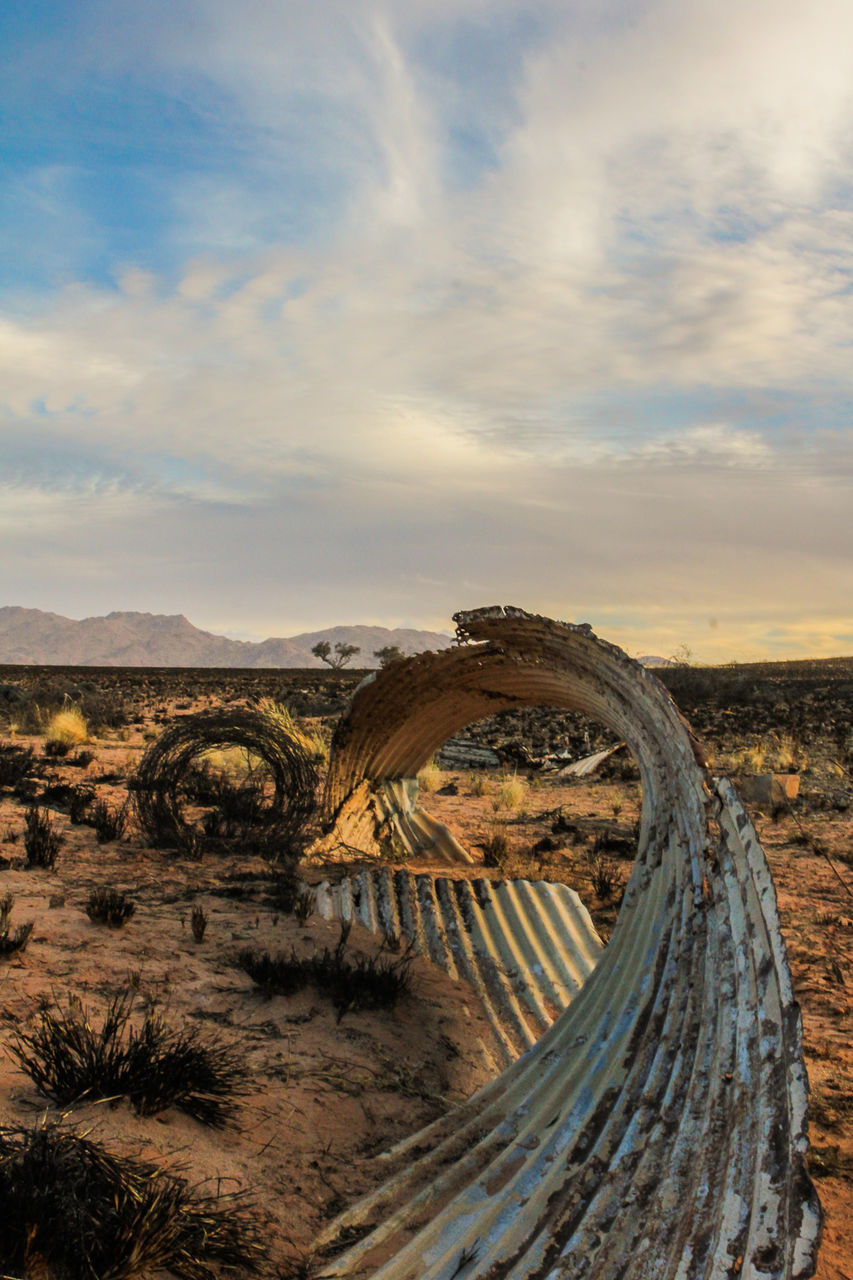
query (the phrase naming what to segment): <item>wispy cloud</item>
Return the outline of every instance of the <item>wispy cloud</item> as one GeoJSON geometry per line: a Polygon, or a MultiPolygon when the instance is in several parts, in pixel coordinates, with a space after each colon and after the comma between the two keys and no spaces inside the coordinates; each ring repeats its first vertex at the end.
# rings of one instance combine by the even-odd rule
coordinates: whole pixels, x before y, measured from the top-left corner
{"type": "Polygon", "coordinates": [[[587,611],[643,646],[668,615],[698,651],[822,643],[800,617],[820,619],[820,635],[843,637],[850,571],[853,218],[848,181],[853,150],[853,15],[844,0],[607,5],[399,0],[234,6],[216,1],[146,6],[84,2],[57,28],[10,30],[7,103],[17,107],[8,232],[30,231],[0,317],[1,520],[17,556],[8,598],[78,613],[113,607],[180,608],[202,623],[234,591],[234,630],[284,630],[344,619],[441,619],[476,590],[563,615],[587,611]],[[60,586],[86,600],[75,609],[51,596],[60,586]]]}

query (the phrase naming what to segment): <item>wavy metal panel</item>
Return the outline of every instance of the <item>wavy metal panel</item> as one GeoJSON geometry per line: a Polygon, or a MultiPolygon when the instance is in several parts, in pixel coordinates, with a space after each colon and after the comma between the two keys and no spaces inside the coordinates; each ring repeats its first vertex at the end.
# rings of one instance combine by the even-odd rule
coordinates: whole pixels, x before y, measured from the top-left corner
{"type": "Polygon", "coordinates": [[[578,895],[567,886],[543,882],[452,879],[386,868],[363,872],[334,884],[327,881],[316,888],[316,908],[322,917],[353,920],[374,931],[411,938],[415,951],[428,957],[452,977],[466,979],[474,989],[503,1050],[506,1065],[533,1046],[582,987],[604,950],[590,917],[578,895]]]}
{"type": "MultiPolygon", "coordinates": [[[[820,1210],[805,1169],[807,1092],[800,1033],[769,869],[753,828],[729,783],[710,784],[700,747],[664,689],[651,674],[588,631],[507,608],[460,615],[460,636],[481,643],[396,664],[358,695],[337,736],[326,803],[333,839],[356,829],[369,836],[369,795],[384,778],[412,776],[446,736],[499,705],[549,705],[583,709],[625,738],[640,767],[644,804],[638,854],[613,937],[579,992],[539,1040],[466,1104],[386,1154],[386,1182],[331,1225],[318,1241],[321,1276],[371,1277],[375,1280],[624,1280],[715,1280],[727,1276],[788,1280],[814,1274],[820,1210]]],[[[514,964],[535,968],[534,935],[554,969],[561,936],[526,925],[516,890],[494,915],[514,964]]],[[[420,884],[414,894],[422,911],[443,914],[420,884]]],[[[444,923],[431,952],[437,957],[453,949],[444,923]]]]}

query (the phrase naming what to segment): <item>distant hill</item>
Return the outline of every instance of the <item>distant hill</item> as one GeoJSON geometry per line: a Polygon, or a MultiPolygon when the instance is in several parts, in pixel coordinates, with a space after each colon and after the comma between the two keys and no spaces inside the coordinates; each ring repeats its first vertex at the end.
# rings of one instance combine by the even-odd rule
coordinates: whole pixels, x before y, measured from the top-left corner
{"type": "Polygon", "coordinates": [[[341,626],[285,638],[270,638],[258,643],[237,641],[196,628],[182,615],[159,615],[137,612],[116,612],[79,621],[36,609],[9,606],[0,608],[0,663],[25,665],[274,668],[320,668],[325,665],[310,652],[319,641],[357,645],[361,652],[352,659],[352,667],[378,667],[373,651],[396,644],[404,654],[443,649],[454,643],[451,635],[411,629],[391,629],[375,626],[341,626]]]}

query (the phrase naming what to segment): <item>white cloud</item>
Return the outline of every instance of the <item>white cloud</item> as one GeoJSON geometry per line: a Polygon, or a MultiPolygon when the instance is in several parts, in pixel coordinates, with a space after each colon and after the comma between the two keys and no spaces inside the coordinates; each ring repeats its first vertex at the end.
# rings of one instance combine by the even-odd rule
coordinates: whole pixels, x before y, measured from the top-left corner
{"type": "Polygon", "coordinates": [[[619,623],[612,601],[659,624],[668,606],[686,631],[713,613],[744,630],[746,613],[725,612],[732,591],[761,617],[794,607],[828,619],[849,585],[850,435],[843,427],[853,371],[853,218],[842,180],[853,157],[853,14],[845,0],[686,3],[533,5],[522,48],[498,61],[506,82],[489,86],[487,65],[468,78],[450,39],[466,25],[521,22],[517,4],[336,3],[233,6],[216,1],[153,11],[119,3],[91,9],[90,45],[72,47],[64,74],[143,75],[210,122],[229,146],[227,165],[178,165],[161,190],[178,271],[116,266],[115,286],[78,282],[0,316],[0,429],[6,436],[4,528],[20,554],[19,590],[39,565],[46,590],[72,572],[104,592],[102,607],[157,607],[158,590],[185,613],[234,589],[249,615],[268,618],[270,592],[307,627],[314,618],[439,616],[469,602],[458,590],[568,613],[567,600],[619,623]],[[17,437],[42,430],[65,447],[79,489],[58,498],[56,469],[15,471],[17,437]],[[475,137],[454,141],[447,101],[457,104],[475,137]],[[52,561],[31,528],[41,518],[60,547],[52,561]],[[483,151],[464,183],[456,173],[465,149],[483,151]]]}

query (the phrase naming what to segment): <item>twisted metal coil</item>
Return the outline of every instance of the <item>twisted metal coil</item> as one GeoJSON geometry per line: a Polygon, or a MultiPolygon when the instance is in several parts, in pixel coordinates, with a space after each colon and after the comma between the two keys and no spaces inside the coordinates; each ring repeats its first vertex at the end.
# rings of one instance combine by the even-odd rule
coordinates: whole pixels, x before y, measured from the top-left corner
{"type": "Polygon", "coordinates": [[[547,705],[589,713],[625,739],[640,768],[643,804],[638,854],[612,939],[580,991],[538,1042],[467,1103],[383,1156],[389,1176],[380,1188],[346,1212],[319,1237],[320,1276],[402,1280],[709,1280],[737,1275],[755,1280],[803,1280],[814,1273],[821,1212],[805,1168],[807,1091],[799,1014],[793,995],[769,869],[752,825],[727,780],[712,784],[699,746],[662,684],[625,654],[581,628],[507,608],[457,615],[462,647],[397,663],[360,689],[336,735],[324,807],[329,842],[379,849],[387,823],[374,800],[386,780],[411,779],[444,739],[482,715],[514,705],[547,705]]]}

